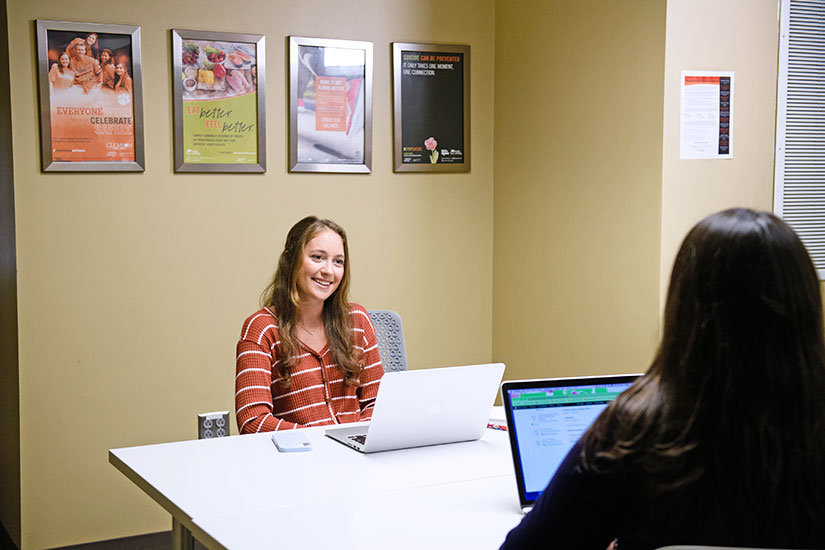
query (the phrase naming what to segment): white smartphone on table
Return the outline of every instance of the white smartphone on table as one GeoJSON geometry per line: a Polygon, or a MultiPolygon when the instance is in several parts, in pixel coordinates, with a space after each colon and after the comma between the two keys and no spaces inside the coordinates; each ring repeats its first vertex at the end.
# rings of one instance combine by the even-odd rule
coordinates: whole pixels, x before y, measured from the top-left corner
{"type": "Polygon", "coordinates": [[[312,450],[312,443],[302,429],[277,432],[273,433],[272,440],[280,452],[303,452],[312,450]]]}

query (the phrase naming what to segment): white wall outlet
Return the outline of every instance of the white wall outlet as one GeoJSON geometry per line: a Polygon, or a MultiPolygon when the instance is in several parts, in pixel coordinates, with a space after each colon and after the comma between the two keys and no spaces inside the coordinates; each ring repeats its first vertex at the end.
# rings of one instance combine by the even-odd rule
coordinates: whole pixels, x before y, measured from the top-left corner
{"type": "Polygon", "coordinates": [[[229,435],[229,415],[228,411],[219,411],[215,412],[198,414],[198,438],[202,439],[220,437],[224,437],[229,435]]]}

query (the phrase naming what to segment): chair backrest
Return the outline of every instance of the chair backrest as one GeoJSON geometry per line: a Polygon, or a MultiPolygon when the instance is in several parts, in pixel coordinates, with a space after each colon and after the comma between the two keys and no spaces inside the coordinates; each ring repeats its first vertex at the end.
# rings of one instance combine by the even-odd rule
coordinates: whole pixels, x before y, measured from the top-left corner
{"type": "Polygon", "coordinates": [[[395,311],[381,310],[368,310],[369,315],[376,332],[379,352],[385,372],[396,371],[407,371],[407,365],[402,325],[400,316],[395,311]]]}

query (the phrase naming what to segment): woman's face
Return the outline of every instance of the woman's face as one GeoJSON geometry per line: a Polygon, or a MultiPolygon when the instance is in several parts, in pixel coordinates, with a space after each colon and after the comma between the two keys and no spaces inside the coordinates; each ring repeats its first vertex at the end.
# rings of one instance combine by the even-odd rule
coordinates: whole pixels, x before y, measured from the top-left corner
{"type": "Polygon", "coordinates": [[[119,75],[123,75],[125,71],[125,69],[123,65],[119,63],[116,67],[116,74],[119,75]]]}
{"type": "Polygon", "coordinates": [[[312,238],[305,246],[301,256],[302,263],[297,275],[297,285],[302,302],[307,303],[324,301],[332,295],[338,287],[344,274],[345,257],[342,238],[335,232],[329,229],[325,229],[312,238]]]}
{"type": "Polygon", "coordinates": [[[64,67],[64,68],[69,66],[70,62],[69,55],[66,53],[64,53],[60,55],[59,61],[60,65],[64,67]]]}
{"type": "Polygon", "coordinates": [[[90,34],[87,38],[87,42],[89,45],[93,45],[96,43],[97,39],[97,35],[95,34],[90,34]]]}
{"type": "Polygon", "coordinates": [[[110,56],[109,53],[104,51],[104,52],[101,53],[101,61],[104,65],[106,63],[110,60],[110,56]]]}

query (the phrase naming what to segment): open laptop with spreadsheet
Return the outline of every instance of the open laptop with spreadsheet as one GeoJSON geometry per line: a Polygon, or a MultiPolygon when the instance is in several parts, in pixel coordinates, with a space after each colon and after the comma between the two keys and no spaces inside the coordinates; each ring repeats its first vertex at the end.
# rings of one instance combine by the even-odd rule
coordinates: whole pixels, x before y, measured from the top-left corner
{"type": "Polygon", "coordinates": [[[370,424],[327,429],[326,435],[359,451],[366,453],[479,439],[485,431],[497,389],[505,368],[501,363],[417,370],[385,373],[381,380],[370,424]]]}
{"type": "Polygon", "coordinates": [[[511,381],[505,381],[501,387],[502,401],[505,411],[521,509],[526,513],[530,510],[572,447],[589,427],[609,402],[626,389],[641,375],[640,374],[511,381]]]}

